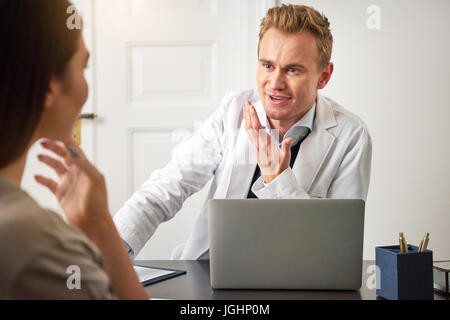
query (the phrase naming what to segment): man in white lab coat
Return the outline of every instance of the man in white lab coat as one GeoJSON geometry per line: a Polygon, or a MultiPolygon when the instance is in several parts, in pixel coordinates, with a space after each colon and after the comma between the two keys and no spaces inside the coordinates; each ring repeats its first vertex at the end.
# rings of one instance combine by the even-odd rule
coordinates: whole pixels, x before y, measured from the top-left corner
{"type": "Polygon", "coordinates": [[[258,89],[226,95],[217,111],[206,120],[191,139],[177,147],[172,159],[165,168],[155,171],[150,178],[124,205],[114,217],[115,223],[131,254],[139,252],[153,234],[159,224],[172,218],[180,209],[187,198],[201,189],[213,178],[209,193],[187,243],[176,248],[172,254],[173,259],[191,260],[208,258],[207,201],[212,198],[249,198],[272,199],[295,198],[357,198],[366,200],[369,185],[371,162],[371,140],[367,128],[359,118],[330,99],[320,95],[318,91],[326,86],[333,72],[333,65],[330,61],[333,41],[327,18],[311,8],[303,6],[284,5],[269,10],[261,25],[257,79],[258,89]]]}

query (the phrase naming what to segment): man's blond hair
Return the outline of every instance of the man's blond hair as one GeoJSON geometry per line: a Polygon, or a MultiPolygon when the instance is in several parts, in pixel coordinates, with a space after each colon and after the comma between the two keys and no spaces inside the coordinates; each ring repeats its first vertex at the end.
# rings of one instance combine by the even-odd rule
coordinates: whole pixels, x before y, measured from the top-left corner
{"type": "Polygon", "coordinates": [[[316,39],[319,56],[318,63],[318,70],[322,70],[330,61],[332,52],[333,41],[333,37],[331,33],[329,21],[325,15],[321,14],[311,7],[300,5],[287,5],[283,4],[283,5],[269,9],[261,23],[261,27],[259,36],[258,53],[259,56],[259,46],[264,35],[270,28],[275,28],[288,33],[295,33],[308,32],[312,34],[316,39]]]}

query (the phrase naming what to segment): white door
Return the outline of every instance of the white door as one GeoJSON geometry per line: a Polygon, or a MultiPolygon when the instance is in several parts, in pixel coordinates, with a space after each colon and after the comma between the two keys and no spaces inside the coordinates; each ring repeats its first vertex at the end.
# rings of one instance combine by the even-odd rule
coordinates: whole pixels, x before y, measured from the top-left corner
{"type": "MultiPolygon", "coordinates": [[[[224,93],[254,87],[257,35],[262,2],[257,0],[95,0],[93,8],[94,26],[94,84],[93,88],[95,111],[100,117],[95,123],[93,160],[106,177],[108,187],[110,208],[113,215],[123,204],[148,178],[154,170],[165,166],[170,158],[173,147],[182,140],[187,139],[196,127],[217,108],[224,93]]],[[[173,248],[187,239],[206,194],[206,188],[189,199],[175,218],[169,222],[162,224],[138,257],[142,259],[168,259],[173,248]]]]}
{"type": "MultiPolygon", "coordinates": [[[[96,120],[83,120],[81,129],[82,147],[87,155],[106,177],[111,214],[116,213],[123,204],[141,185],[155,169],[164,167],[170,158],[173,147],[190,136],[196,127],[217,108],[222,97],[227,92],[255,88],[257,42],[260,20],[268,8],[276,4],[275,0],[73,0],[83,16],[85,41],[92,57],[86,75],[90,88],[90,96],[82,112],[96,112],[100,117],[96,120]]],[[[189,199],[174,219],[161,225],[137,258],[143,259],[168,259],[173,248],[186,241],[205,198],[208,187],[189,199]]],[[[53,172],[36,160],[36,155],[44,151],[37,143],[31,150],[22,185],[41,205],[61,213],[61,209],[51,193],[34,181],[33,175],[38,173],[57,178],[53,172]]]]}

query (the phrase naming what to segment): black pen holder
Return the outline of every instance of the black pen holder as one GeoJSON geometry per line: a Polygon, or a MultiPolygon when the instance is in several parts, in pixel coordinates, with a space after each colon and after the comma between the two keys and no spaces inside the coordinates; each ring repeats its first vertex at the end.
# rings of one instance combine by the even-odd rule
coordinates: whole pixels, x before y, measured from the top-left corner
{"type": "Polygon", "coordinates": [[[378,284],[376,292],[377,296],[391,300],[434,300],[433,281],[433,259],[431,250],[426,250],[422,252],[418,252],[418,247],[412,245],[408,245],[408,253],[400,253],[400,246],[388,246],[376,247],[376,253],[377,277],[381,277],[377,282],[378,284]]]}

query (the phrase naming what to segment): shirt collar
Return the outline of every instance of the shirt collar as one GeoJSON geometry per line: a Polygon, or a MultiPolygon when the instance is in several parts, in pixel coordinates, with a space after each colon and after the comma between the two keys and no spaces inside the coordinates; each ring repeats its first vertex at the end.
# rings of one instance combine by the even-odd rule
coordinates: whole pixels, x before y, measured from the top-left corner
{"type": "MultiPolygon", "coordinates": [[[[289,129],[285,135],[284,139],[289,138],[289,137],[293,138],[293,145],[295,145],[299,140],[303,138],[307,135],[313,130],[315,118],[317,102],[315,100],[313,107],[298,121],[289,129]]],[[[277,140],[277,139],[271,131],[269,120],[268,122],[265,114],[259,116],[262,126],[265,127],[266,131],[270,134],[277,140]]]]}

